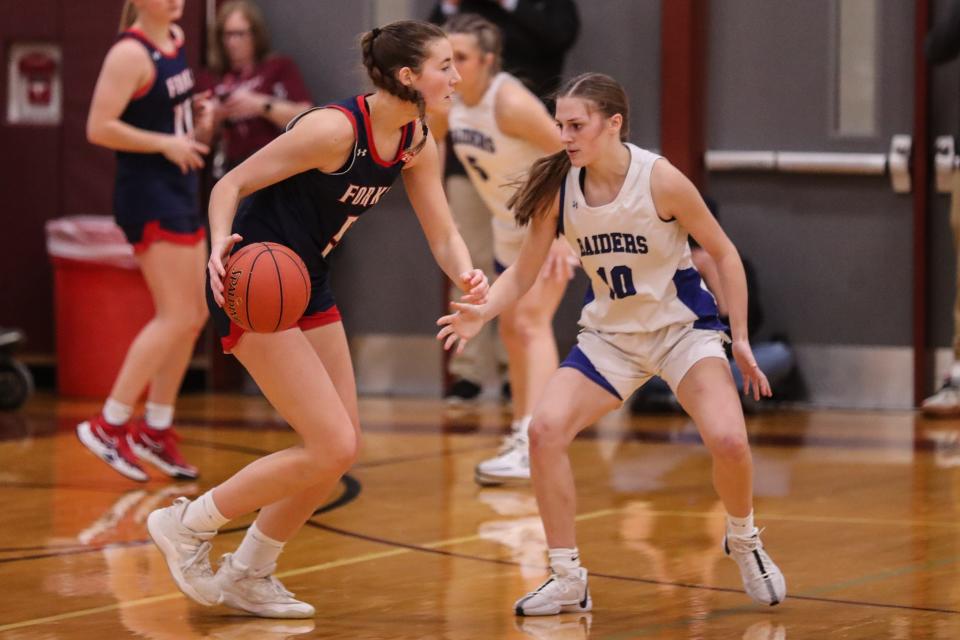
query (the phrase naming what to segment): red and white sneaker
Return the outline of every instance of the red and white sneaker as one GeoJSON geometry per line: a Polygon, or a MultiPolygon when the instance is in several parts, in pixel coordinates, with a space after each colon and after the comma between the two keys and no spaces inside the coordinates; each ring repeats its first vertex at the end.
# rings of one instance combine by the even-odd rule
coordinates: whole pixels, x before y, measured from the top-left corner
{"type": "Polygon", "coordinates": [[[122,475],[129,479],[141,482],[147,482],[148,476],[129,447],[127,436],[129,423],[119,426],[110,425],[100,414],[89,420],[79,423],[76,428],[76,434],[83,445],[122,475]]]}
{"type": "Polygon", "coordinates": [[[130,447],[137,457],[152,464],[170,477],[181,479],[196,479],[199,474],[197,467],[187,462],[179,451],[178,442],[181,438],[174,430],[172,426],[165,429],[154,429],[148,426],[142,418],[132,422],[132,427],[127,437],[130,447]]]}

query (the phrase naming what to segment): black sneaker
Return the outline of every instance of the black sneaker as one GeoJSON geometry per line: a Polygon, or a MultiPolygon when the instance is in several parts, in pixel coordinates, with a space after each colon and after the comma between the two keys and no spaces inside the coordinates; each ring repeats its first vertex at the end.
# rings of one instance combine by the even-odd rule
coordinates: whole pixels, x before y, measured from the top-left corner
{"type": "Polygon", "coordinates": [[[481,393],[482,389],[478,384],[466,379],[457,379],[449,388],[445,394],[445,398],[448,402],[453,403],[468,402],[475,401],[481,393]]]}

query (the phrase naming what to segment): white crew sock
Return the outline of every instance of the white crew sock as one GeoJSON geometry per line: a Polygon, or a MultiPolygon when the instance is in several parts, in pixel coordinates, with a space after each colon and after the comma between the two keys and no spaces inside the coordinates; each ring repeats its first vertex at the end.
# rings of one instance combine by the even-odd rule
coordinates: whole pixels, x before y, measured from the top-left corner
{"type": "Polygon", "coordinates": [[[123,404],[109,397],[105,403],[102,412],[105,421],[112,426],[120,426],[126,424],[132,415],[134,409],[129,405],[123,404]]]}
{"type": "Polygon", "coordinates": [[[752,510],[745,518],[737,518],[728,514],[727,517],[727,534],[742,537],[748,537],[753,536],[756,531],[754,523],[754,515],[752,510]]]}
{"type": "Polygon", "coordinates": [[[188,504],[183,516],[183,524],[190,529],[197,532],[207,532],[216,531],[230,520],[223,516],[215,504],[213,497],[213,490],[210,490],[188,504]]]}
{"type": "Polygon", "coordinates": [[[284,547],[285,543],[274,539],[261,532],[255,522],[249,528],[240,545],[233,556],[233,561],[242,569],[248,568],[255,571],[266,568],[275,563],[284,547]]]}
{"type": "Polygon", "coordinates": [[[161,430],[169,428],[172,424],[174,411],[174,405],[165,405],[149,402],[145,404],[145,420],[148,427],[155,430],[161,430]]]}
{"type": "Polygon", "coordinates": [[[568,575],[577,570],[580,566],[580,555],[578,550],[575,546],[574,548],[551,548],[548,550],[549,564],[552,571],[558,575],[568,575]]]}

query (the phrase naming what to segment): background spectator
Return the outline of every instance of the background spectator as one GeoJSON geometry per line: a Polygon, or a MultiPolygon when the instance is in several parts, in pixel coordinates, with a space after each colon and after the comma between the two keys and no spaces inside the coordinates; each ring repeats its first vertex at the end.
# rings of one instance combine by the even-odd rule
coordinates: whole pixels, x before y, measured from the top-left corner
{"type": "Polygon", "coordinates": [[[214,122],[220,135],[214,159],[213,176],[218,178],[276,137],[293,117],[311,106],[311,98],[297,66],[292,59],[272,52],[264,19],[258,7],[250,0],[231,0],[220,7],[209,53],[209,71],[200,75],[198,85],[200,90],[212,90],[215,100],[214,122]]]}

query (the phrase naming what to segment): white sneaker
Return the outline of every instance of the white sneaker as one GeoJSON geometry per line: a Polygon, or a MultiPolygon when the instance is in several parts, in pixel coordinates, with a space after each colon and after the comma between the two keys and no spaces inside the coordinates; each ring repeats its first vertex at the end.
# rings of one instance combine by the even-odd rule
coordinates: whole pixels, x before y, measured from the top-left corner
{"type": "Polygon", "coordinates": [[[196,532],[183,525],[182,521],[185,510],[190,501],[184,497],[179,497],[171,506],[152,511],[147,519],[147,528],[150,536],[165,557],[168,568],[176,584],[183,593],[195,601],[206,606],[217,605],[221,600],[220,589],[214,580],[214,576],[209,560],[209,554],[211,547],[209,540],[215,536],[217,532],[196,532]]]}
{"type": "Polygon", "coordinates": [[[759,537],[760,531],[755,529],[754,535],[745,536],[726,535],[723,542],[724,553],[735,561],[739,567],[746,594],[759,603],[774,606],[782,602],[786,595],[786,586],[783,574],[765,551],[759,537]]]}
{"type": "Polygon", "coordinates": [[[574,571],[565,575],[552,574],[540,587],[521,598],[514,604],[515,614],[521,616],[532,616],[555,615],[561,613],[578,613],[592,610],[592,601],[589,591],[587,575],[587,569],[580,567],[574,571]]]}
{"type": "Polygon", "coordinates": [[[518,483],[529,482],[530,478],[529,445],[526,431],[518,430],[505,437],[496,457],[480,462],[475,468],[475,482],[482,486],[492,486],[510,483],[518,483]]]}
{"type": "Polygon", "coordinates": [[[222,556],[220,567],[216,575],[216,581],[222,593],[223,601],[225,605],[251,613],[258,616],[272,618],[309,618],[315,614],[315,609],[312,605],[295,599],[292,592],[288,591],[277,578],[272,575],[276,568],[275,563],[258,571],[240,568],[233,560],[233,553],[222,556]]]}
{"type": "Polygon", "coordinates": [[[960,381],[955,381],[951,378],[948,378],[943,387],[934,394],[924,400],[921,404],[921,410],[924,415],[935,417],[951,417],[960,416],[960,381]]]}

